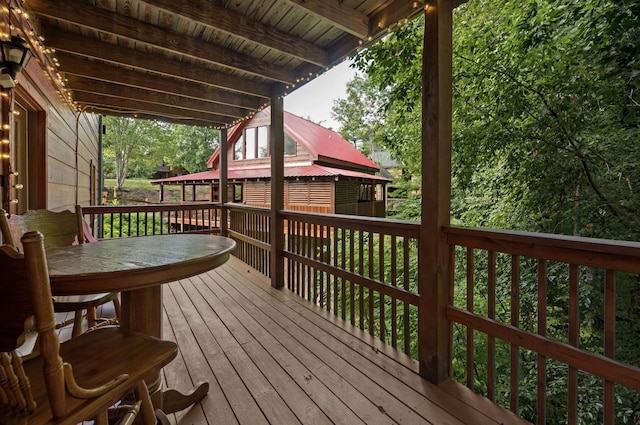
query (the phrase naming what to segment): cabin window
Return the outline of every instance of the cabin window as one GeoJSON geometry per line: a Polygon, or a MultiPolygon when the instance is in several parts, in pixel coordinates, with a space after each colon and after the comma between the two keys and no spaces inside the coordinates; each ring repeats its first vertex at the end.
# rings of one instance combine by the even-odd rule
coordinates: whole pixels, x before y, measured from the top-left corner
{"type": "Polygon", "coordinates": [[[284,155],[287,156],[295,156],[296,154],[296,142],[286,132],[284,137],[285,141],[284,148],[284,155]]]}
{"type": "Polygon", "coordinates": [[[233,184],[233,202],[242,202],[243,200],[243,185],[240,183],[236,184],[233,184]]]}
{"type": "Polygon", "coordinates": [[[268,130],[267,126],[261,126],[256,128],[257,136],[257,158],[264,158],[269,156],[269,152],[268,147],[269,146],[268,139],[268,130]]]}
{"type": "Polygon", "coordinates": [[[268,126],[259,126],[245,129],[243,133],[234,145],[234,160],[252,159],[269,157],[270,153],[269,148],[269,135],[268,126]]]}
{"type": "Polygon", "coordinates": [[[234,147],[234,160],[240,160],[244,158],[244,137],[241,135],[239,139],[235,142],[234,147]]]}
{"type": "Polygon", "coordinates": [[[369,202],[375,200],[376,198],[375,194],[376,194],[375,186],[370,184],[361,184],[360,186],[359,197],[358,201],[361,202],[369,202]]]}

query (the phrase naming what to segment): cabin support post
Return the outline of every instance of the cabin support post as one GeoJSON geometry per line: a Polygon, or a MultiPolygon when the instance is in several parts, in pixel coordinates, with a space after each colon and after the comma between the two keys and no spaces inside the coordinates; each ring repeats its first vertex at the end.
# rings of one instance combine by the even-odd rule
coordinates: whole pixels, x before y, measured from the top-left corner
{"type": "Polygon", "coordinates": [[[450,296],[449,248],[442,228],[450,223],[452,99],[452,0],[429,0],[425,9],[425,25],[423,58],[422,153],[422,197],[419,251],[419,286],[420,296],[418,332],[418,354],[421,375],[437,385],[448,378],[450,373],[450,325],[445,314],[450,296]]]}
{"type": "Polygon", "coordinates": [[[275,288],[280,288],[284,286],[284,258],[282,254],[284,249],[284,222],[280,213],[284,208],[284,122],[283,99],[278,96],[272,96],[271,103],[271,128],[270,132],[271,156],[271,207],[270,224],[271,248],[270,264],[271,278],[271,286],[275,288]]]}
{"type": "Polygon", "coordinates": [[[221,207],[220,226],[222,236],[228,236],[228,210],[225,206],[228,202],[228,142],[227,144],[228,133],[227,128],[220,129],[220,174],[218,191],[219,193],[219,199],[221,207]]]}

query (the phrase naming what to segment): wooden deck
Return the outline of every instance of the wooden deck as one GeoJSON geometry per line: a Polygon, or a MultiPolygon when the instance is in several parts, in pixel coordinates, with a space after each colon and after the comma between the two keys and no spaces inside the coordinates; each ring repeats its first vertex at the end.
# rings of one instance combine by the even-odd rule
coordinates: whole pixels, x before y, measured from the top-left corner
{"type": "Polygon", "coordinates": [[[286,290],[275,290],[270,287],[268,279],[234,257],[225,265],[211,272],[164,286],[164,337],[176,341],[181,349],[179,355],[163,372],[169,387],[185,392],[195,383],[205,380],[210,383],[210,392],[201,403],[172,417],[175,424],[381,424],[480,424],[524,423],[515,416],[450,381],[437,388],[419,377],[415,361],[388,347],[286,290]]]}

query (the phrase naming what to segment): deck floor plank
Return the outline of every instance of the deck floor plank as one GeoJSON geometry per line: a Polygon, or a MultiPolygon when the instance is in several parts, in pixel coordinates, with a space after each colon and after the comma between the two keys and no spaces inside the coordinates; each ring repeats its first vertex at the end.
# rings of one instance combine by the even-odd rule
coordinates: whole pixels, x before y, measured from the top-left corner
{"type": "MultiPolygon", "coordinates": [[[[257,337],[244,343],[241,346],[278,393],[296,415],[301,418],[301,423],[326,424],[332,423],[316,405],[313,400],[298,389],[298,384],[285,369],[295,362],[296,359],[283,357],[289,352],[274,339],[270,338],[265,329],[252,320],[245,320],[248,314],[243,307],[235,303],[227,296],[224,303],[211,289],[212,284],[210,280],[206,284],[194,286],[200,293],[225,320],[226,324],[232,324],[231,328],[235,333],[240,329],[245,329],[257,337]]],[[[300,363],[296,372],[299,377],[298,383],[305,382],[307,370],[300,363]]],[[[317,391],[314,395],[320,395],[317,391]]]]}
{"type": "Polygon", "coordinates": [[[209,393],[201,403],[171,418],[178,425],[197,423],[220,424],[331,424],[478,424],[523,423],[512,414],[479,397],[470,396],[463,386],[446,386],[444,391],[418,376],[416,361],[285,289],[277,291],[269,286],[270,280],[232,256],[226,264],[208,273],[164,285],[165,321],[165,338],[178,341],[181,356],[166,367],[164,373],[169,385],[178,389],[194,381],[207,380],[211,386],[209,393]]]}
{"type": "MultiPolygon", "coordinates": [[[[344,358],[352,354],[350,348],[340,343],[335,343],[332,337],[320,328],[308,322],[306,318],[290,310],[286,305],[264,293],[262,289],[249,285],[242,293],[236,292],[238,296],[242,296],[256,307],[252,309],[257,316],[262,312],[292,337],[297,340],[301,347],[313,353],[322,364],[313,372],[323,379],[333,382],[334,374],[344,384],[341,388],[341,398],[350,397],[349,404],[365,423],[387,423],[391,417],[398,423],[414,424],[424,422],[426,417],[433,417],[437,423],[444,419],[450,419],[450,415],[438,415],[440,409],[437,405],[427,412],[416,412],[422,408],[429,409],[428,402],[422,399],[422,405],[414,409],[408,409],[404,401],[391,395],[387,390],[388,385],[393,385],[393,379],[366,363],[352,364],[344,358]],[[382,383],[375,383],[374,378],[382,379],[382,383]],[[424,416],[420,413],[426,413],[430,416],[424,416]],[[261,291],[256,293],[253,289],[261,291]]],[[[226,274],[226,270],[219,270],[219,274],[227,278],[226,290],[239,291],[236,287],[240,282],[233,282],[234,275],[226,274]]],[[[257,320],[264,321],[261,317],[256,317],[257,320]]],[[[404,395],[408,394],[405,387],[404,395]]]]}
{"type": "MultiPolygon", "coordinates": [[[[256,338],[256,342],[262,347],[261,351],[271,357],[273,362],[285,371],[286,376],[280,374],[279,378],[294,383],[283,388],[287,391],[281,395],[299,410],[302,401],[304,414],[300,415],[302,421],[306,418],[305,423],[325,423],[324,418],[328,415],[331,423],[341,423],[350,424],[365,423],[358,419],[344,402],[332,392],[321,380],[313,379],[313,372],[300,359],[264,328],[279,326],[267,320],[263,321],[258,321],[252,318],[249,312],[241,305],[229,306],[231,311],[256,338]]],[[[275,369],[269,369],[266,373],[273,374],[275,369]]],[[[265,357],[261,357],[258,362],[266,362],[265,357]]],[[[214,285],[213,281],[209,279],[208,285],[214,285]]],[[[209,290],[217,288],[209,286],[209,290]]]]}
{"type": "MultiPolygon", "coordinates": [[[[319,307],[286,290],[282,291],[273,291],[268,287],[268,283],[262,275],[239,261],[233,261],[225,268],[217,271],[224,274],[233,267],[233,276],[244,276],[252,284],[245,287],[249,291],[258,294],[266,292],[283,303],[275,305],[279,312],[290,317],[302,316],[305,320],[297,322],[311,334],[326,332],[334,338],[322,338],[323,343],[328,345],[331,350],[344,356],[359,370],[370,369],[369,360],[387,373],[381,373],[372,368],[370,376],[382,387],[393,393],[395,397],[405,402],[408,406],[436,423],[443,419],[438,409],[429,408],[430,402],[447,409],[446,417],[452,413],[463,423],[471,423],[481,425],[501,424],[505,415],[511,424],[526,424],[527,422],[469,391],[459,388],[457,393],[452,390],[446,391],[428,383],[418,375],[418,362],[382,343],[379,339],[375,338],[319,307]],[[414,389],[414,393],[406,390],[406,384],[414,389]],[[398,378],[389,380],[389,375],[398,378]],[[315,320],[306,320],[309,316],[315,320]],[[485,401],[479,404],[474,401],[485,401]],[[317,320],[320,316],[325,320],[317,320]],[[291,308],[295,313],[288,312],[291,308]]],[[[452,384],[447,389],[457,388],[452,384]]]]}
{"type": "Polygon", "coordinates": [[[226,401],[219,406],[214,406],[215,411],[211,413],[217,421],[222,420],[221,413],[233,413],[234,419],[229,415],[224,416],[228,422],[217,422],[218,423],[232,423],[236,420],[240,423],[267,423],[266,420],[262,421],[263,415],[244,383],[235,370],[214,336],[209,329],[224,325],[214,313],[202,318],[182,289],[178,281],[167,285],[175,298],[174,304],[180,305],[195,337],[199,344],[179,345],[182,351],[199,351],[205,359],[195,363],[193,367],[199,367],[204,363],[209,369],[206,375],[199,375],[200,379],[207,380],[210,384],[215,380],[221,389],[226,401]],[[229,409],[225,408],[228,403],[229,409]]]}
{"type": "Polygon", "coordinates": [[[281,399],[270,383],[245,350],[243,346],[253,341],[247,332],[241,331],[243,328],[241,324],[229,317],[228,312],[224,309],[214,293],[210,293],[206,300],[194,285],[201,286],[198,276],[188,283],[183,283],[183,289],[194,301],[195,308],[202,314],[217,314],[224,326],[209,322],[207,324],[213,336],[219,343],[230,363],[245,385],[266,418],[271,423],[289,423],[294,424],[299,422],[288,407],[282,398],[281,399]],[[240,338],[236,339],[234,332],[240,330],[240,338]],[[216,305],[215,312],[211,305],[216,305]]]}
{"type": "Polygon", "coordinates": [[[194,385],[202,381],[207,381],[209,385],[209,392],[207,397],[198,405],[186,411],[175,413],[177,422],[190,424],[209,423],[218,418],[223,418],[225,422],[231,424],[238,423],[223,391],[220,387],[207,361],[207,356],[215,356],[215,347],[211,347],[205,338],[197,342],[193,332],[191,320],[195,323],[200,323],[193,317],[184,316],[183,311],[192,309],[186,300],[176,298],[172,287],[165,287],[163,292],[164,308],[166,320],[169,322],[169,326],[163,325],[163,337],[175,341],[179,347],[179,355],[171,362],[171,366],[164,369],[168,387],[184,392],[190,391],[194,385]],[[175,369],[173,363],[177,363],[175,369]]]}

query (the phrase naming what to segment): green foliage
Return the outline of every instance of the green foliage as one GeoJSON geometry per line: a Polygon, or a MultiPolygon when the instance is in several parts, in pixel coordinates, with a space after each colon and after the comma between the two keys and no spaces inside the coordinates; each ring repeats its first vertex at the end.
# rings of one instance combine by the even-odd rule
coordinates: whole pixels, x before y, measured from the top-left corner
{"type": "Polygon", "coordinates": [[[127,214],[124,213],[120,214],[114,214],[106,217],[103,226],[103,233],[102,238],[112,238],[136,236],[149,235],[168,233],[168,227],[160,217],[155,217],[153,213],[135,213],[127,214]]]}
{"type": "Polygon", "coordinates": [[[220,138],[219,131],[210,128],[180,125],[170,125],[169,134],[167,141],[163,147],[163,154],[165,161],[173,167],[183,167],[191,173],[206,171],[206,162],[218,146],[220,138]]]}
{"type": "Polygon", "coordinates": [[[128,177],[145,178],[150,178],[159,166],[166,162],[173,168],[183,167],[192,173],[206,170],[206,162],[219,143],[219,131],[207,128],[168,124],[163,122],[120,117],[106,116],[104,121],[107,131],[103,139],[103,168],[105,176],[116,176],[118,190],[122,189],[124,182],[128,177]]]}
{"type": "Polygon", "coordinates": [[[162,163],[162,157],[159,146],[167,128],[167,124],[146,120],[139,120],[131,118],[106,116],[103,121],[107,130],[103,138],[103,155],[105,167],[105,174],[109,175],[108,171],[112,169],[117,181],[117,189],[121,190],[130,172],[136,177],[143,176],[148,177],[152,174],[156,167],[162,163]]]}
{"type": "MultiPolygon", "coordinates": [[[[623,240],[640,240],[640,142],[640,125],[638,93],[640,66],[640,4],[637,0],[620,2],[609,0],[471,0],[454,10],[453,85],[452,220],[454,224],[535,231],[623,240]]],[[[379,145],[391,151],[418,182],[421,171],[421,77],[422,21],[418,19],[361,53],[354,62],[367,78],[357,84],[364,91],[384,93],[385,106],[378,109],[375,139],[379,145]]],[[[640,356],[640,346],[634,337],[639,332],[638,276],[618,275],[616,359],[636,365],[640,356]]],[[[602,352],[604,279],[599,271],[580,270],[580,347],[596,352],[602,352]]],[[[548,333],[555,338],[567,342],[568,295],[566,266],[548,265],[548,333]]],[[[547,367],[548,423],[566,422],[566,366],[550,360],[547,367]]],[[[602,422],[602,381],[582,373],[579,379],[579,421],[586,424],[602,422]]],[[[535,355],[521,350],[520,414],[535,422],[536,380],[535,355]]],[[[536,269],[530,264],[523,264],[519,284],[521,297],[519,322],[523,327],[536,325],[536,269]]],[[[511,291],[509,261],[498,262],[497,319],[509,324],[511,291]]],[[[624,388],[616,388],[617,423],[640,423],[638,394],[624,388]]],[[[469,295],[479,314],[487,314],[486,276],[478,276],[473,294],[466,294],[464,281],[455,281],[456,302],[465,306],[469,295]]],[[[486,389],[486,337],[475,335],[474,387],[482,394],[486,389]]],[[[454,342],[453,375],[465,381],[464,327],[454,328],[454,342]]],[[[496,401],[508,406],[509,373],[498,375],[496,401]]],[[[502,370],[510,362],[509,346],[498,343],[495,356],[502,370]]],[[[406,204],[405,214],[419,220],[420,209],[415,202],[406,204]]],[[[458,259],[456,276],[465,276],[464,259],[458,259]]],[[[486,260],[476,259],[477,270],[486,270],[486,260]]],[[[362,124],[356,115],[343,115],[362,124]]]]}

